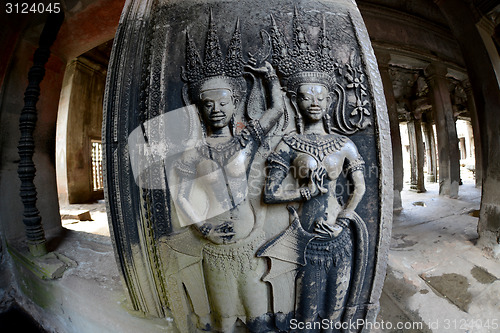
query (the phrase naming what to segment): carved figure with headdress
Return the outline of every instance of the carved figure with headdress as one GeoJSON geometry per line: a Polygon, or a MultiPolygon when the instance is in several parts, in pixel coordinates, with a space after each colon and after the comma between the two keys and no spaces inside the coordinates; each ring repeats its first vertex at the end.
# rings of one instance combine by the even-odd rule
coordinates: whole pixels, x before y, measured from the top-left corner
{"type": "Polygon", "coordinates": [[[225,56],[223,55],[211,12],[203,61],[191,36],[186,34],[186,64],[182,71],[182,78],[185,82],[184,99],[187,105],[194,104],[198,112],[198,120],[203,133],[200,139],[176,162],[175,169],[178,178],[177,193],[174,193],[175,205],[183,226],[191,225],[180,235],[172,236],[168,243],[176,253],[179,262],[188,262],[174,272],[176,277],[183,276],[182,282],[196,318],[198,329],[231,332],[238,319],[245,323],[249,331],[256,332],[263,331],[269,308],[269,285],[261,280],[267,268],[266,259],[256,257],[256,251],[265,241],[262,220],[257,218],[248,193],[248,178],[255,155],[267,135],[283,113],[281,88],[273,67],[265,61],[261,67],[255,67],[256,62],[253,58],[246,64],[243,58],[240,27],[238,20],[225,56]],[[247,82],[243,76],[248,72],[261,77],[270,101],[259,119],[250,119],[246,113],[247,82]],[[195,275],[202,279],[204,290],[192,282],[195,275]],[[236,129],[236,119],[242,119],[246,125],[236,129]],[[195,246],[200,252],[192,253],[195,246]],[[188,276],[182,272],[194,272],[188,276]]]}
{"type": "Polygon", "coordinates": [[[291,47],[273,19],[271,28],[272,62],[287,89],[287,93],[296,115],[296,130],[284,136],[268,159],[269,171],[265,185],[264,200],[268,204],[298,203],[298,207],[289,206],[291,222],[289,227],[259,250],[259,256],[270,258],[272,266],[264,279],[272,284],[274,309],[279,327],[284,330],[288,329],[289,321],[293,318],[301,322],[320,322],[323,318],[336,322],[348,321],[355,312],[366,265],[367,233],[365,223],[354,211],[366,191],[363,172],[364,162],[356,146],[345,134],[349,134],[332,121],[331,109],[335,119],[341,119],[342,124],[347,124],[343,110],[344,88],[336,81],[340,72],[339,67],[332,55],[332,50],[324,24],[320,29],[317,47],[310,45],[306,28],[301,22],[296,8],[293,20],[293,38],[291,47]],[[335,194],[337,180],[343,172],[348,174],[353,183],[353,189],[346,204],[342,206],[335,194]],[[285,186],[285,180],[290,174],[294,180],[293,186],[285,186]]]}

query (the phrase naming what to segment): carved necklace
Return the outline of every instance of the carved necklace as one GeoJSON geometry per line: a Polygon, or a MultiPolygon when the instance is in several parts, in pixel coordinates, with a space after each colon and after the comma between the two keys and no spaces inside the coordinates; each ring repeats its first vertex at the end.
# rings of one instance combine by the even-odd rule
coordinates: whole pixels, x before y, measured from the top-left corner
{"type": "Polygon", "coordinates": [[[347,141],[347,137],[343,136],[337,136],[333,137],[323,138],[323,136],[318,136],[314,139],[310,139],[306,137],[299,137],[298,135],[284,136],[283,139],[290,147],[294,149],[302,152],[307,153],[315,157],[320,161],[323,161],[325,157],[335,152],[340,151],[347,141]]]}
{"type": "Polygon", "coordinates": [[[215,161],[221,166],[225,165],[230,158],[236,153],[241,150],[240,140],[236,137],[232,137],[229,141],[223,143],[219,143],[214,145],[210,144],[204,140],[196,147],[198,152],[204,157],[215,161]]]}

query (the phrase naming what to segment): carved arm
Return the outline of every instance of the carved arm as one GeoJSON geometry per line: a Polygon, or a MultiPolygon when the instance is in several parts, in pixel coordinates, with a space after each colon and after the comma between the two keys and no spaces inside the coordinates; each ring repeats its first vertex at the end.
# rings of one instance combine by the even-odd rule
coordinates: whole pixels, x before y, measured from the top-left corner
{"type": "Polygon", "coordinates": [[[308,190],[310,199],[310,191],[307,187],[301,188],[285,189],[283,182],[289,172],[290,162],[290,149],[285,143],[281,142],[277,147],[275,152],[271,153],[268,159],[269,172],[267,176],[264,191],[264,203],[275,203],[298,202],[308,199],[306,195],[308,190]]]}
{"type": "Polygon", "coordinates": [[[190,223],[197,223],[203,221],[203,217],[198,214],[190,201],[190,197],[193,189],[193,183],[197,176],[195,164],[196,160],[193,151],[185,151],[182,158],[175,163],[175,170],[178,177],[179,185],[178,185],[176,201],[178,206],[184,217],[188,219],[190,223]]]}
{"type": "Polygon", "coordinates": [[[363,196],[365,192],[365,184],[363,172],[362,170],[355,170],[351,175],[354,186],[354,189],[347,202],[345,209],[346,212],[353,212],[357,207],[363,196]]]}
{"type": "Polygon", "coordinates": [[[263,67],[255,68],[251,66],[245,66],[245,68],[254,72],[258,74],[263,74],[267,84],[271,99],[270,107],[259,120],[264,135],[268,134],[269,132],[284,113],[284,106],[280,83],[278,78],[274,69],[270,63],[266,61],[263,67]]]}
{"type": "Polygon", "coordinates": [[[365,185],[364,174],[364,162],[355,145],[352,141],[349,141],[345,147],[347,167],[347,171],[351,174],[352,182],[353,180],[354,189],[349,198],[346,205],[344,211],[340,214],[343,216],[350,215],[356,209],[364,194],[366,189],[365,185]]]}
{"type": "Polygon", "coordinates": [[[179,207],[180,207],[183,214],[190,222],[194,223],[198,223],[203,221],[202,217],[197,214],[189,199],[191,192],[193,184],[192,179],[184,178],[180,178],[179,188],[178,186],[177,201],[179,207]]]}

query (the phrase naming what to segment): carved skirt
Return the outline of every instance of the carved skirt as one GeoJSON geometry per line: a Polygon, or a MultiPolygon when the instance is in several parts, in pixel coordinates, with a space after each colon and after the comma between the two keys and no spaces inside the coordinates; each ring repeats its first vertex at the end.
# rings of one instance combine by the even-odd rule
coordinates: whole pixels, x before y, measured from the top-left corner
{"type": "Polygon", "coordinates": [[[257,233],[234,244],[207,244],[203,251],[203,268],[211,310],[211,326],[219,331],[229,330],[239,317],[244,322],[250,319],[258,317],[268,312],[269,293],[267,285],[261,279],[267,268],[266,260],[255,256],[256,250],[265,242],[264,233],[257,233]]]}
{"type": "Polygon", "coordinates": [[[314,239],[307,246],[305,255],[306,261],[306,265],[299,269],[296,280],[297,292],[296,315],[297,320],[303,322],[312,322],[324,319],[336,321],[340,321],[347,298],[352,266],[352,250],[353,244],[351,232],[349,228],[345,228],[336,238],[325,240],[314,239]]]}

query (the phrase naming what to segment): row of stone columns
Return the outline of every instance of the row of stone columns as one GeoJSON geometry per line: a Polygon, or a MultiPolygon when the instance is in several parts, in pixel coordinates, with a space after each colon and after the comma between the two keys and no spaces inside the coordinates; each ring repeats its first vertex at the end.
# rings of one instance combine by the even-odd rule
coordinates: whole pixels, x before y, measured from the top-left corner
{"type": "Polygon", "coordinates": [[[467,70],[471,88],[474,98],[475,112],[470,112],[478,117],[473,120],[473,128],[475,123],[479,131],[475,133],[474,137],[481,140],[481,144],[475,147],[481,147],[481,168],[476,170],[482,170],[482,190],[481,207],[478,231],[480,238],[478,244],[490,249],[495,256],[500,257],[500,161],[498,157],[500,153],[500,138],[499,134],[500,124],[499,110],[500,106],[500,89],[498,76],[495,72],[494,64],[500,63],[500,54],[494,50],[490,53],[486,47],[485,43],[478,30],[475,19],[466,0],[434,0],[435,4],[439,7],[447,21],[461,49],[467,70]]]}
{"type": "MultiPolygon", "coordinates": [[[[476,187],[482,186],[480,219],[478,224],[479,244],[491,250],[494,255],[500,257],[500,167],[500,138],[499,134],[500,122],[498,111],[500,104],[500,95],[499,74],[494,70],[500,61],[500,51],[486,48],[485,44],[491,36],[498,43],[499,25],[492,35],[483,36],[479,33],[474,16],[466,0],[434,0],[435,4],[440,8],[460,46],[467,70],[468,79],[462,82],[467,96],[467,108],[470,115],[474,142],[476,187]]],[[[432,63],[424,69],[431,96],[432,112],[436,128],[438,153],[433,152],[434,142],[432,125],[426,121],[423,128],[427,151],[429,180],[433,180],[437,174],[437,163],[439,167],[440,194],[457,198],[460,180],[459,150],[457,134],[448,84],[446,66],[439,63],[432,63]]],[[[388,70],[391,58],[387,51],[378,51],[377,56],[388,107],[392,138],[394,162],[394,209],[401,209],[401,198],[400,193],[403,186],[403,166],[397,107],[391,80],[388,70]]],[[[418,151],[420,146],[418,138],[421,134],[418,116],[411,115],[409,132],[415,134],[416,162],[417,169],[422,168],[417,158],[423,156],[418,151]]],[[[418,170],[415,176],[415,184],[418,190],[419,182],[418,175],[422,173],[418,170]]]]}
{"type": "MultiPolygon", "coordinates": [[[[408,103],[411,110],[407,116],[407,123],[410,143],[411,181],[411,189],[421,192],[425,192],[424,165],[425,158],[427,157],[427,165],[428,181],[432,182],[439,181],[439,193],[457,199],[460,180],[460,159],[457,133],[448,81],[446,77],[447,69],[442,63],[432,63],[425,68],[426,81],[430,89],[429,95],[432,108],[432,118],[436,124],[437,142],[437,153],[434,131],[430,120],[423,122],[424,110],[408,103]]],[[[390,121],[393,150],[394,184],[394,210],[401,210],[401,191],[403,187],[403,158],[396,97],[394,93],[392,80],[389,72],[390,54],[383,51],[378,51],[377,56],[379,68],[384,86],[390,121]]],[[[470,113],[474,115],[473,102],[472,98],[468,100],[470,113]]],[[[474,138],[477,142],[479,136],[475,130],[474,138]]],[[[473,118],[471,126],[475,127],[473,118]]],[[[480,153],[476,151],[476,156],[480,153]]]]}

